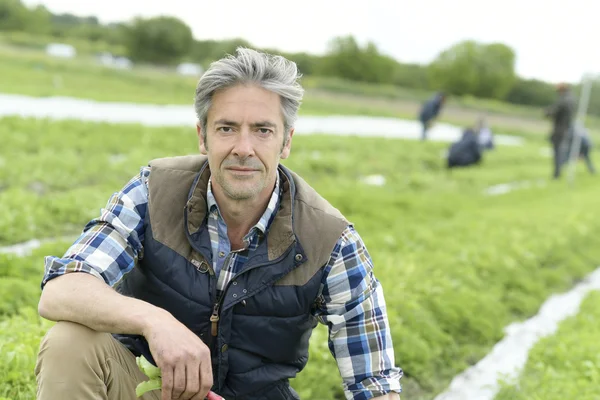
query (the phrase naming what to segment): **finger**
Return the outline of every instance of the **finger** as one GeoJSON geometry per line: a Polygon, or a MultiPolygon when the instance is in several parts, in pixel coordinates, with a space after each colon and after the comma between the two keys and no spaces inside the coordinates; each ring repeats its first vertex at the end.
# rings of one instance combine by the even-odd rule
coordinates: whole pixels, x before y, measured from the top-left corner
{"type": "Polygon", "coordinates": [[[183,400],[188,400],[193,398],[199,392],[200,386],[200,381],[199,366],[198,361],[194,361],[186,366],[186,387],[184,392],[180,398],[183,400]]]}
{"type": "Polygon", "coordinates": [[[185,373],[186,368],[184,364],[182,365],[180,364],[175,367],[173,378],[173,386],[172,393],[170,399],[179,399],[185,390],[186,386],[186,371],[185,373]]]}
{"type": "Polygon", "coordinates": [[[161,371],[162,381],[161,400],[172,400],[173,376],[173,370],[170,368],[166,368],[161,371]]]}
{"type": "Polygon", "coordinates": [[[210,356],[201,361],[200,368],[200,388],[199,393],[202,397],[200,398],[204,399],[212,387],[213,383],[213,376],[210,356]]]}
{"type": "Polygon", "coordinates": [[[224,400],[223,398],[214,392],[210,391],[207,396],[206,399],[209,400],[224,400]]]}
{"type": "Polygon", "coordinates": [[[206,397],[202,397],[200,393],[199,392],[195,394],[190,400],[206,400],[206,397]]]}
{"type": "Polygon", "coordinates": [[[204,397],[201,396],[200,393],[197,394],[189,400],[224,400],[224,398],[212,391],[209,391],[207,395],[204,397]]]}

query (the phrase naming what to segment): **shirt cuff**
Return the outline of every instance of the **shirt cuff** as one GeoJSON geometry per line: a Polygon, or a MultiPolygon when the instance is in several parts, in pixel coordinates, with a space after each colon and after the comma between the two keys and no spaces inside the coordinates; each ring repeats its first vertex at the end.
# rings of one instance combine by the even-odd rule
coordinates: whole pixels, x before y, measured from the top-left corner
{"type": "Polygon", "coordinates": [[[344,389],[344,392],[347,400],[365,400],[384,395],[393,392],[400,394],[402,390],[401,387],[400,380],[403,375],[403,370],[397,367],[393,367],[393,368],[383,371],[379,377],[369,377],[358,383],[349,386],[344,389]]]}
{"type": "Polygon", "coordinates": [[[44,286],[51,280],[66,274],[78,272],[86,273],[94,276],[106,283],[104,279],[99,272],[87,265],[85,262],[55,258],[54,259],[50,258],[47,262],[49,266],[48,271],[44,276],[41,284],[41,288],[43,291],[44,286]]]}

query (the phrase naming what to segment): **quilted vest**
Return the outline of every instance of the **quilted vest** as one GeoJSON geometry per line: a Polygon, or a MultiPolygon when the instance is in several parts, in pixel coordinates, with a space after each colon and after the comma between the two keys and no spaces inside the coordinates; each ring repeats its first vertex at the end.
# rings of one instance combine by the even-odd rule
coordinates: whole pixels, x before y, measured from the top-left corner
{"type": "MultiPolygon", "coordinates": [[[[212,251],[207,225],[206,193],[210,169],[205,156],[181,156],[150,161],[149,201],[145,218],[144,250],[132,272],[126,275],[117,288],[120,293],[143,300],[168,311],[207,344],[211,350],[214,383],[213,390],[228,400],[286,400],[299,398],[287,381],[304,368],[308,359],[309,338],[317,322],[311,312],[318,298],[324,268],[339,237],[349,222],[299,176],[282,165],[279,166],[283,194],[276,215],[256,251],[252,252],[243,267],[229,283],[219,299],[216,293],[217,278],[212,267],[212,251]]],[[[143,336],[114,335],[136,355],[142,355],[154,362],[143,336]]]]}

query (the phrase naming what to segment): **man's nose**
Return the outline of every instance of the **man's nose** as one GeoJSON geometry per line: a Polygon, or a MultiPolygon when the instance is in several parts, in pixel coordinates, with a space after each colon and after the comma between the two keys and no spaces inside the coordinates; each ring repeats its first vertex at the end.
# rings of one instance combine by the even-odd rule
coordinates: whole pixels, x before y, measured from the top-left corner
{"type": "Polygon", "coordinates": [[[252,135],[248,128],[243,128],[240,132],[234,145],[233,154],[241,158],[245,158],[253,155],[254,153],[252,141],[252,135]]]}

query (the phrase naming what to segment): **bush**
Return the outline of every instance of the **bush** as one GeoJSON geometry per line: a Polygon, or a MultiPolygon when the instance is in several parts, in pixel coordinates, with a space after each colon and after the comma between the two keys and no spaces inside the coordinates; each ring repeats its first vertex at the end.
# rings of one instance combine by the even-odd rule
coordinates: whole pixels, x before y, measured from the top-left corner
{"type": "Polygon", "coordinates": [[[191,28],[182,21],[174,17],[164,16],[160,16],[147,19],[136,18],[126,31],[125,41],[130,58],[135,61],[151,62],[157,64],[175,64],[188,55],[192,48],[193,40],[191,28]]]}

